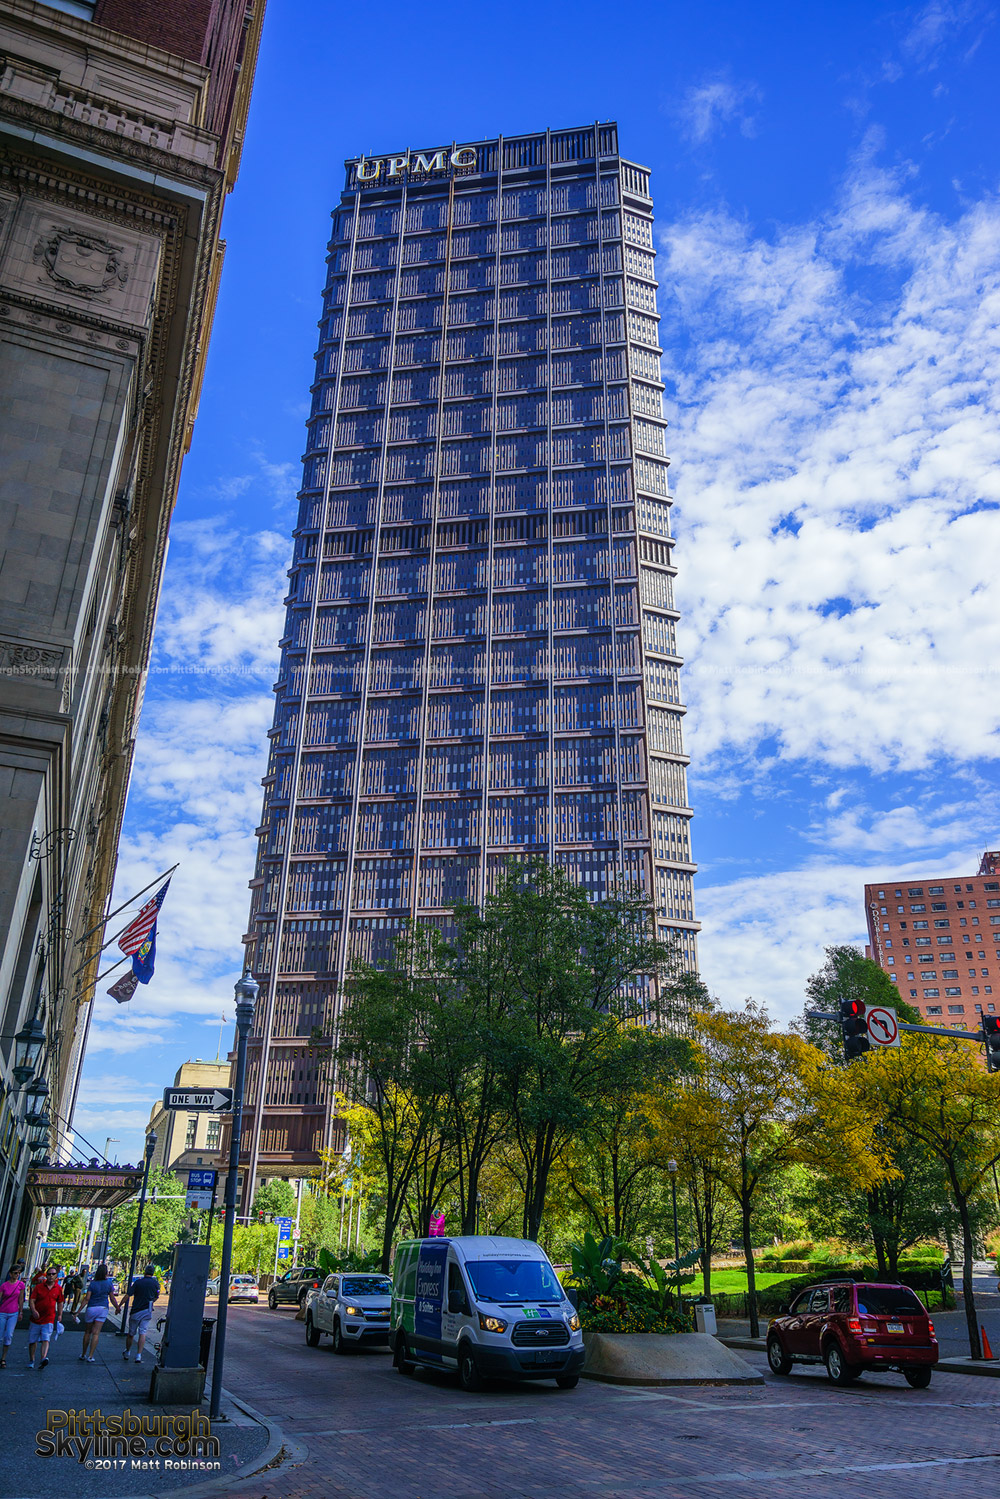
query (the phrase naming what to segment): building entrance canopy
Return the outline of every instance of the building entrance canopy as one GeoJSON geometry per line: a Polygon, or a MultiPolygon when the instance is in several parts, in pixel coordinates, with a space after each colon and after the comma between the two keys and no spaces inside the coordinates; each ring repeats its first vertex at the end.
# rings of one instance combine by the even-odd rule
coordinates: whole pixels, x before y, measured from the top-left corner
{"type": "Polygon", "coordinates": [[[37,1167],[29,1170],[26,1185],[29,1198],[37,1207],[90,1208],[114,1208],[140,1192],[143,1174],[142,1167],[111,1167],[107,1168],[66,1166],[62,1167],[37,1167]]]}

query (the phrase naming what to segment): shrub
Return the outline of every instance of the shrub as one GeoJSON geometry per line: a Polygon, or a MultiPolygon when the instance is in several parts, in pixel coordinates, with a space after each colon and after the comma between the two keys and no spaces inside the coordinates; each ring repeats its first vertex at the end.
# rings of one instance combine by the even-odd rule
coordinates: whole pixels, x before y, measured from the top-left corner
{"type": "Polygon", "coordinates": [[[768,1251],[766,1258],[782,1261],[791,1260],[805,1260],[811,1258],[815,1246],[814,1241],[801,1240],[775,1246],[772,1251],[768,1251]]]}

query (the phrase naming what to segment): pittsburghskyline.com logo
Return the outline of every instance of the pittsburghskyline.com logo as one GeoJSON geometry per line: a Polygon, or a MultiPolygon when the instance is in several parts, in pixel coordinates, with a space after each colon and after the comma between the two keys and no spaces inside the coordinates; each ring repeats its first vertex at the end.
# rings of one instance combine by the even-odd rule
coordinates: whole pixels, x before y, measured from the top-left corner
{"type": "Polygon", "coordinates": [[[44,1458],[60,1457],[73,1459],[90,1469],[112,1471],[127,1468],[134,1470],[217,1470],[221,1468],[219,1439],[212,1435],[210,1419],[196,1409],[181,1414],[117,1412],[106,1415],[98,1407],[92,1411],[49,1409],[45,1427],[35,1433],[35,1455],[44,1458]]]}

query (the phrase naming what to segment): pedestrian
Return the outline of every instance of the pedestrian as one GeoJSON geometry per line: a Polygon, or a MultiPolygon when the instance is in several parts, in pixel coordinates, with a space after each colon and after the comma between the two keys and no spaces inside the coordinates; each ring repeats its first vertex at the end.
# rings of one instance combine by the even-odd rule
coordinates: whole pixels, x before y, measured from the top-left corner
{"type": "Polygon", "coordinates": [[[131,1298],[128,1329],[123,1357],[128,1362],[133,1339],[136,1339],[135,1363],[141,1362],[143,1349],[154,1304],[160,1293],[160,1284],[155,1275],[155,1265],[149,1264],[144,1267],[143,1275],[132,1280],[129,1292],[131,1298]]]}
{"type": "Polygon", "coordinates": [[[24,1304],[26,1285],[20,1274],[18,1267],[14,1264],[8,1271],[6,1279],[0,1285],[0,1369],[6,1367],[6,1353],[12,1342],[13,1334],[24,1304]]]}
{"type": "Polygon", "coordinates": [[[49,1362],[48,1353],[55,1326],[59,1319],[63,1293],[58,1283],[56,1266],[50,1264],[43,1279],[36,1280],[32,1287],[29,1303],[31,1311],[31,1321],[29,1332],[28,1367],[35,1368],[35,1345],[40,1344],[40,1356],[39,1369],[45,1368],[49,1362]]]}
{"type": "Polygon", "coordinates": [[[76,1321],[79,1322],[79,1307],[83,1298],[85,1287],[83,1272],[83,1266],[78,1269],[70,1269],[63,1284],[63,1290],[66,1301],[66,1311],[76,1317],[76,1321]]]}
{"type": "Polygon", "coordinates": [[[83,1310],[84,1331],[83,1350],[80,1356],[80,1361],[97,1362],[94,1356],[103,1324],[108,1315],[109,1301],[117,1313],[121,1306],[115,1295],[115,1282],[109,1277],[107,1264],[102,1262],[98,1266],[90,1285],[86,1304],[83,1310]]]}

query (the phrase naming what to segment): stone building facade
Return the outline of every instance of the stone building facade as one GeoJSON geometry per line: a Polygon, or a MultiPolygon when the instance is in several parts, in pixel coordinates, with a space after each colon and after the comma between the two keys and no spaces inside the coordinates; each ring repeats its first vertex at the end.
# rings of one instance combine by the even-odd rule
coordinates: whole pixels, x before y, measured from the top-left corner
{"type": "Polygon", "coordinates": [[[29,1223],[21,1192],[31,1144],[22,1093],[11,1078],[15,1034],[34,1017],[45,1026],[45,1048],[39,1071],[49,1087],[49,1129],[34,1129],[38,1154],[58,1155],[73,1113],[126,794],[171,512],[196,410],[224,246],[218,237],[223,201],[237,174],[265,0],[190,0],[171,6],[149,0],[7,0],[0,12],[0,1253],[5,1261],[23,1241],[29,1223]]]}

